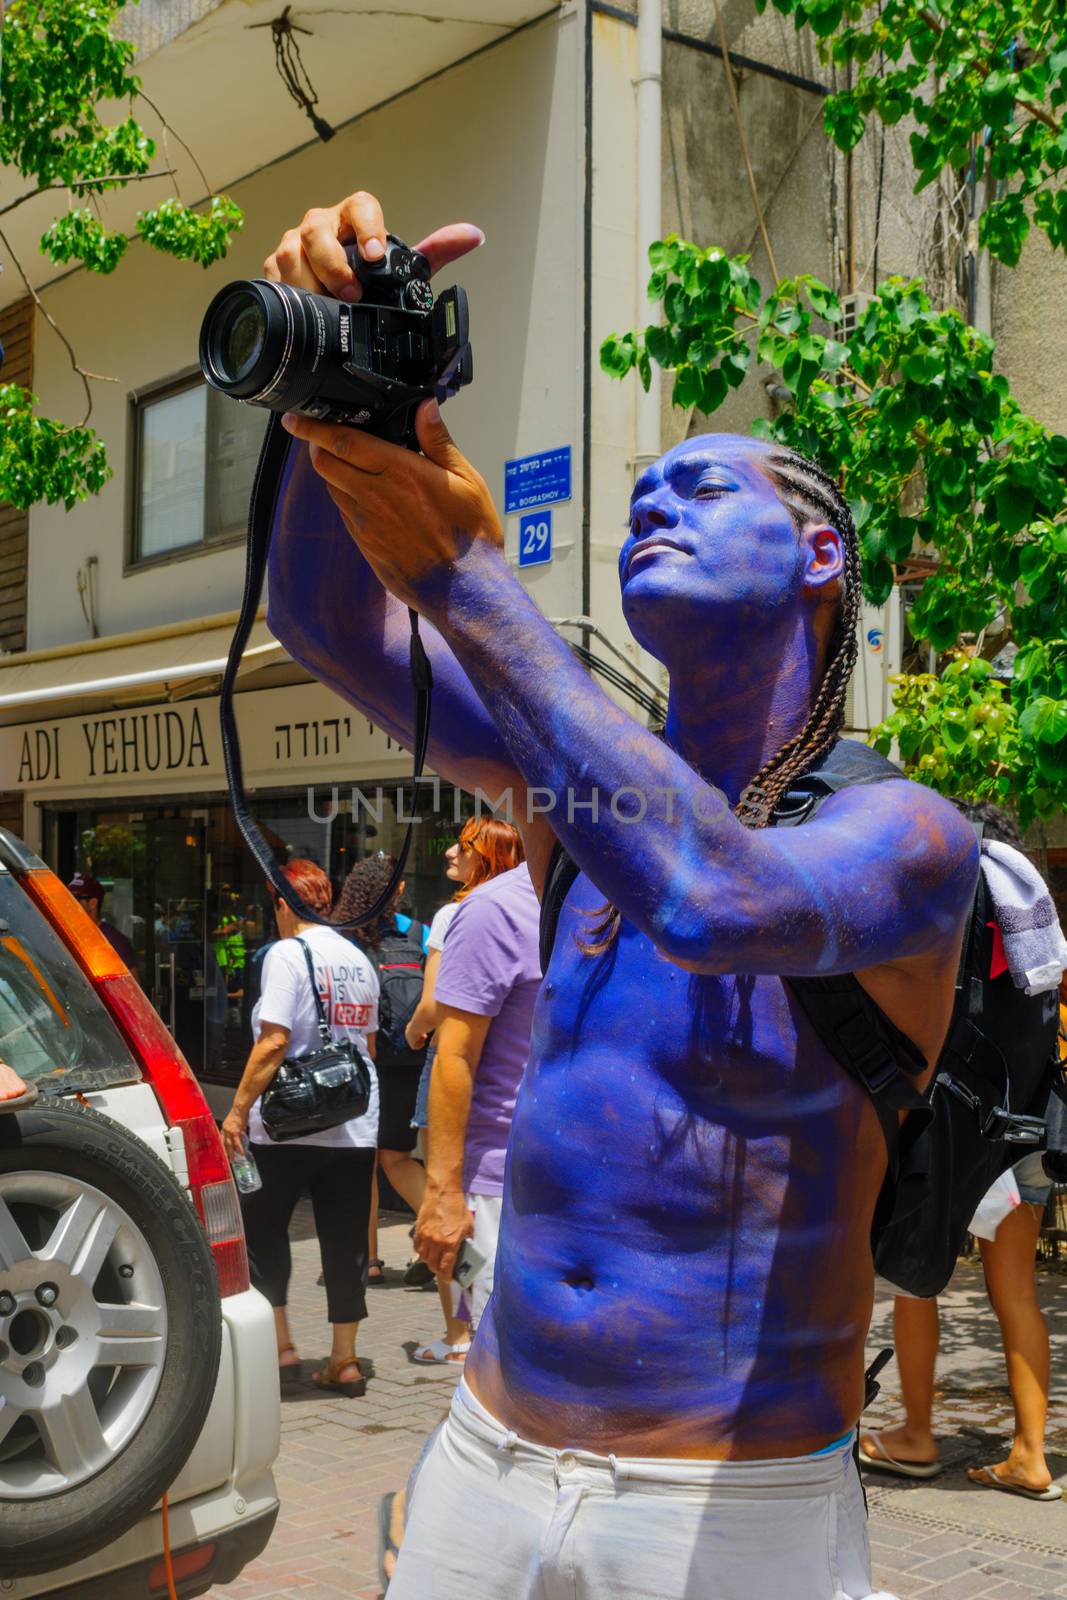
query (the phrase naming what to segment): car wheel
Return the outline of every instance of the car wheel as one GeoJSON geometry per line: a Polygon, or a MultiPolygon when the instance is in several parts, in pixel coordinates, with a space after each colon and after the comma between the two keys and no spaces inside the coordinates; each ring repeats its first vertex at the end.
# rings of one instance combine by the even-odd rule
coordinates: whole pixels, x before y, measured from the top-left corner
{"type": "Polygon", "coordinates": [[[213,1395],[221,1352],[221,1303],[210,1250],[195,1211],[167,1168],[139,1139],[108,1117],[66,1102],[0,1118],[0,1576],[17,1576],[55,1569],[84,1558],[120,1537],[156,1503],[187,1461],[203,1426],[213,1395]]]}

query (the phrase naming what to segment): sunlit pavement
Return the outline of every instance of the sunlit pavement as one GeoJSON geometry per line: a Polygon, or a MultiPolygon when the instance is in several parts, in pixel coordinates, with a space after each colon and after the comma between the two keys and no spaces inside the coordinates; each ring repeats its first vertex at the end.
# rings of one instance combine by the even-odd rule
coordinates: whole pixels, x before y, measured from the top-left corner
{"type": "MultiPolygon", "coordinates": [[[[1042,1504],[977,1487],[966,1478],[966,1468],[1003,1459],[1010,1438],[1012,1413],[996,1322],[986,1300],[980,1266],[968,1260],[960,1264],[949,1291],[943,1298],[936,1429],[946,1470],[933,1482],[912,1484],[881,1474],[867,1474],[876,1581],[905,1600],[973,1600],[1032,1600],[1067,1595],[1067,1500],[1042,1504]]],[[[1053,1476],[1063,1478],[1067,1497],[1067,1274],[1050,1268],[1040,1271],[1040,1294],[1052,1336],[1053,1391],[1048,1434],[1048,1459],[1053,1476]]],[[[894,1362],[885,1370],[883,1392],[864,1420],[875,1429],[898,1419],[896,1368],[894,1362]]],[[[879,1299],[869,1344],[871,1353],[889,1341],[891,1301],[879,1299]]]]}
{"type": "Polygon", "coordinates": [[[282,1451],[275,1469],[282,1509],[270,1546],[234,1583],[211,1590],[212,1600],[274,1600],[292,1596],[302,1600],[370,1600],[378,1595],[377,1514],[379,1495],[403,1484],[428,1435],[447,1410],[457,1375],[453,1369],[413,1365],[409,1355],[416,1346],[441,1335],[443,1321],[436,1293],[405,1290],[401,1277],[411,1249],[407,1224],[394,1223],[380,1230],[379,1249],[387,1264],[388,1286],[368,1290],[368,1318],[359,1331],[358,1352],[369,1383],[366,1396],[352,1400],[319,1393],[309,1374],[321,1364],[330,1344],[323,1289],[315,1284],[321,1266],[309,1208],[301,1207],[293,1227],[294,1273],[290,1300],[291,1326],[304,1363],[305,1383],[282,1400],[282,1451]]]}
{"type": "MultiPolygon", "coordinates": [[[[370,1380],[364,1399],[326,1398],[308,1382],[283,1402],[282,1449],[276,1471],[283,1510],[267,1552],[234,1584],[212,1590],[213,1600],[373,1600],[377,1595],[377,1507],[379,1494],[402,1484],[427,1435],[443,1414],[456,1378],[451,1371],[413,1366],[408,1356],[416,1343],[438,1336],[441,1320],[435,1295],[404,1290],[399,1279],[409,1251],[406,1225],[383,1228],[380,1247],[389,1269],[390,1287],[369,1291],[370,1316],[360,1335],[360,1353],[370,1380]]],[[[965,1467],[999,1459],[1010,1424],[1011,1411],[994,1320],[987,1306],[979,1268],[965,1261],[943,1301],[938,1429],[947,1470],[933,1483],[915,1485],[868,1474],[875,1582],[905,1600],[1040,1600],[1067,1595],[1067,1500],[1043,1505],[976,1488],[965,1477],[965,1467]]],[[[328,1347],[323,1291],[315,1285],[320,1265],[309,1216],[301,1214],[294,1228],[293,1327],[308,1373],[328,1347]]],[[[1043,1271],[1040,1284],[1053,1338],[1054,1395],[1049,1437],[1051,1470],[1067,1478],[1067,1274],[1043,1271]]],[[[897,1418],[894,1362],[883,1375],[883,1392],[865,1420],[876,1429],[897,1418]]],[[[872,1354],[887,1339],[890,1301],[879,1299],[870,1341],[872,1354]]]]}

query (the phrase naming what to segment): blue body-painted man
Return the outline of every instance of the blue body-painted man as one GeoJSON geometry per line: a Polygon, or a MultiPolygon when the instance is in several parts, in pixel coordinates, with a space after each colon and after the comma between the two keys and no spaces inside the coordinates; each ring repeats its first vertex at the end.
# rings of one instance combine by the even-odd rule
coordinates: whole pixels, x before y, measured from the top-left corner
{"type": "MultiPolygon", "coordinates": [[[[639,478],[619,559],[624,611],[635,637],[670,670],[670,712],[662,740],[636,724],[591,681],[509,571],[490,495],[428,404],[419,415],[420,457],[356,433],[289,418],[298,438],[279,512],[271,575],[271,627],[291,653],[402,742],[411,738],[406,606],[420,611],[436,680],[430,764],[449,781],[496,796],[510,787],[536,883],[558,838],[582,869],[567,901],[538,1006],[531,1058],[513,1123],[496,1289],[451,1417],[422,1467],[393,1591],[403,1600],[493,1597],[707,1596],[709,1600],[847,1600],[871,1594],[859,1487],[847,1448],[863,1399],[863,1349],[874,1292],[868,1230],[887,1161],[884,1138],[870,1101],[833,1061],[792,1002],[781,976],[851,972],[932,1064],[947,1026],[957,954],[977,868],[971,829],[936,795],[901,780],[840,792],[802,829],[745,828],[734,812],[756,774],[773,790],[776,753],[789,746],[798,761],[839,716],[821,692],[839,652],[857,575],[847,511],[811,465],[749,439],[717,434],[678,445],[639,478]],[[534,788],[560,797],[551,815],[526,816],[534,788]]],[[[385,227],[376,201],[359,193],[287,234],[265,270],[311,289],[354,293],[339,238],[376,258],[385,227]]],[[[468,1226],[461,1191],[433,1173],[419,1233],[431,1265],[448,1267],[468,1226]]],[[[477,231],[456,226],[423,243],[437,266],[479,242],[477,231]]]]}

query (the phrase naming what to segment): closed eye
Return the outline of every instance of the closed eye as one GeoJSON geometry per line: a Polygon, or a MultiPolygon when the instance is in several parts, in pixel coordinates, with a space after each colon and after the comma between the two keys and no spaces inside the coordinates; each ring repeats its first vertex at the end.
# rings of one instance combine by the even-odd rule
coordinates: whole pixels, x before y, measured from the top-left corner
{"type": "Polygon", "coordinates": [[[723,485],[711,483],[701,483],[696,486],[693,492],[692,499],[706,499],[715,497],[729,492],[723,485]]]}

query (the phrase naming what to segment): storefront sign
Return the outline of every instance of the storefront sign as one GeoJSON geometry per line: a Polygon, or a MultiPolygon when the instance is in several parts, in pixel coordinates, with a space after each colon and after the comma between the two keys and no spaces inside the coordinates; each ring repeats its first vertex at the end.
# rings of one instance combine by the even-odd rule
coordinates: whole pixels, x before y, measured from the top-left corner
{"type": "MultiPolygon", "coordinates": [[[[38,797],[201,791],[226,787],[216,697],[133,710],[91,714],[49,722],[0,728],[0,788],[38,791],[38,797]]],[[[404,774],[411,759],[390,737],[346,706],[321,685],[314,684],[240,694],[234,699],[248,787],[348,781],[404,774]]]]}

